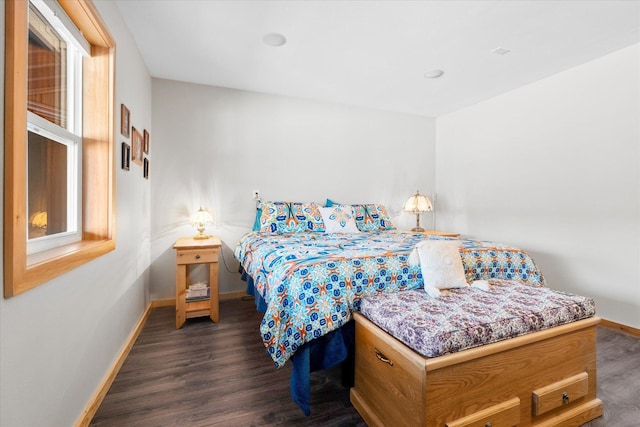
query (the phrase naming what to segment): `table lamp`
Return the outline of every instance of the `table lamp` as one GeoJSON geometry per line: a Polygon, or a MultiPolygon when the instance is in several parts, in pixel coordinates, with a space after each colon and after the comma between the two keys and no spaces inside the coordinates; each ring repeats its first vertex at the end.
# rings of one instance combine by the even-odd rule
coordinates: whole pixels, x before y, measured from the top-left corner
{"type": "Polygon", "coordinates": [[[198,234],[193,238],[198,240],[203,239],[207,239],[211,237],[204,234],[205,225],[213,223],[213,219],[211,213],[201,207],[199,210],[194,213],[191,217],[191,224],[198,229],[198,234]]]}
{"type": "Polygon", "coordinates": [[[418,190],[417,192],[408,199],[404,205],[404,212],[414,213],[416,216],[416,227],[410,231],[419,232],[425,231],[420,225],[420,214],[424,212],[429,212],[433,210],[432,202],[427,196],[420,194],[418,190]]]}

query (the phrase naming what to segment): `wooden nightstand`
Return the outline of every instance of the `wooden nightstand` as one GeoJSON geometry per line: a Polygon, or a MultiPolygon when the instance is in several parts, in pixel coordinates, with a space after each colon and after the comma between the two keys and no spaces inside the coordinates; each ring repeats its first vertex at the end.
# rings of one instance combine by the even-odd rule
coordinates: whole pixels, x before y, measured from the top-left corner
{"type": "Polygon", "coordinates": [[[173,247],[176,251],[176,330],[184,324],[186,319],[195,317],[208,316],[215,322],[219,321],[218,267],[218,260],[221,242],[218,237],[198,240],[191,238],[179,238],[173,247]],[[190,284],[190,267],[194,264],[209,264],[209,299],[187,302],[186,297],[186,290],[190,284]]]}
{"type": "Polygon", "coordinates": [[[439,231],[433,230],[425,230],[419,232],[409,231],[412,233],[416,233],[428,235],[435,235],[439,236],[452,237],[459,238],[460,234],[456,233],[439,231]]]}

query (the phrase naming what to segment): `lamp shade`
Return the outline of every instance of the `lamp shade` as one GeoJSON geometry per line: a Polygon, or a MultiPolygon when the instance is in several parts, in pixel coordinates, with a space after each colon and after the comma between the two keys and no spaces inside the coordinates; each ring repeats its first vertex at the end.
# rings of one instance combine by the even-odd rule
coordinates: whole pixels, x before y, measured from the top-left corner
{"type": "Polygon", "coordinates": [[[405,203],[404,207],[404,211],[407,212],[416,213],[429,212],[433,210],[432,201],[426,196],[421,194],[417,190],[416,194],[412,195],[405,203]]]}
{"type": "Polygon", "coordinates": [[[204,234],[205,225],[213,223],[213,218],[210,212],[206,210],[201,207],[199,210],[192,214],[191,219],[191,224],[198,229],[198,235],[194,236],[195,239],[206,239],[210,237],[204,234]]]}

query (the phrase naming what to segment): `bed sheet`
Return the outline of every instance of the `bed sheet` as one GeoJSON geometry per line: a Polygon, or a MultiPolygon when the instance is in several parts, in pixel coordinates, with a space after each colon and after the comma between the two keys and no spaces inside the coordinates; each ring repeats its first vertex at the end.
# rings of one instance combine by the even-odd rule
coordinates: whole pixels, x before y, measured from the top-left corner
{"type": "MultiPolygon", "coordinates": [[[[252,279],[255,290],[266,302],[266,310],[260,326],[260,332],[267,351],[277,367],[282,366],[303,344],[339,328],[350,320],[352,312],[359,310],[360,300],[364,296],[420,288],[423,284],[420,266],[409,263],[410,254],[416,244],[425,239],[448,239],[444,237],[392,231],[347,234],[307,233],[275,234],[252,232],[244,235],[233,252],[246,272],[252,279]]],[[[527,284],[538,286],[544,285],[544,279],[530,256],[518,248],[489,242],[460,240],[460,252],[468,281],[493,278],[517,279],[527,284]]]]}

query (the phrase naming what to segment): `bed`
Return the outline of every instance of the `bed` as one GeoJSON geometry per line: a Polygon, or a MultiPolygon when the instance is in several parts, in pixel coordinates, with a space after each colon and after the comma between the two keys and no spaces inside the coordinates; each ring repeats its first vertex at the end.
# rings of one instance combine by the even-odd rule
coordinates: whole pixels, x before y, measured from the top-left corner
{"type": "MultiPolygon", "coordinates": [[[[276,367],[281,367],[288,361],[292,362],[291,388],[292,398],[306,414],[310,414],[309,373],[316,369],[327,369],[346,360],[353,351],[353,313],[359,311],[361,297],[417,289],[423,286],[422,271],[419,263],[412,262],[411,255],[417,244],[425,240],[449,238],[395,230],[379,205],[365,205],[353,210],[358,232],[345,233],[327,232],[334,224],[308,204],[271,203],[265,205],[261,218],[260,230],[248,233],[240,239],[234,253],[240,263],[243,276],[247,282],[247,292],[256,298],[256,305],[264,314],[260,327],[261,338],[276,367]]],[[[526,284],[543,287],[544,279],[530,256],[519,248],[488,242],[459,240],[457,245],[467,281],[494,278],[517,279],[526,284]]],[[[338,211],[337,220],[342,216],[338,211]]]]}

